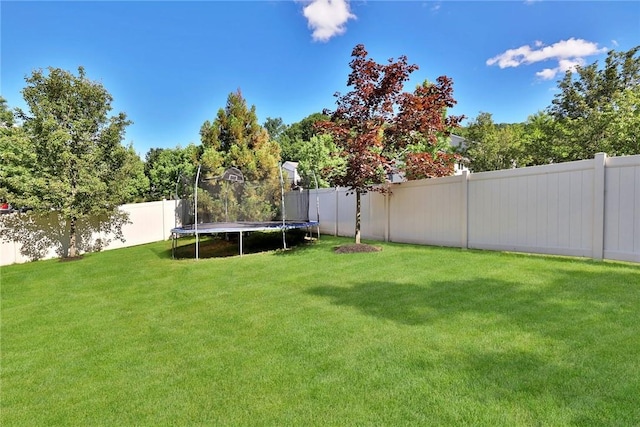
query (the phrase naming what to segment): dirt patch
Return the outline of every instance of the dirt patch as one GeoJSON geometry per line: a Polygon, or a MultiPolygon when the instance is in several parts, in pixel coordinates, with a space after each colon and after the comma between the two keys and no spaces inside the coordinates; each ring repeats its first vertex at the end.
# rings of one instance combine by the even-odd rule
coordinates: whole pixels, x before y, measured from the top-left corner
{"type": "Polygon", "coordinates": [[[59,262],[68,262],[79,261],[83,259],[83,255],[78,255],[74,257],[63,257],[59,259],[59,262]]]}
{"type": "Polygon", "coordinates": [[[378,252],[383,249],[380,247],[367,244],[350,244],[348,245],[343,245],[335,248],[335,253],[343,254],[346,253],[361,253],[378,252]]]}

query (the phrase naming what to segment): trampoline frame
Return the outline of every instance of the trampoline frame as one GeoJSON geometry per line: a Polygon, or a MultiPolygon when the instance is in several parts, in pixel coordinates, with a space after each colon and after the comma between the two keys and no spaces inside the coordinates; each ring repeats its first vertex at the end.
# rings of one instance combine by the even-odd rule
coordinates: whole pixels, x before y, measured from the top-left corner
{"type": "MultiPolygon", "coordinates": [[[[171,229],[172,239],[172,258],[175,258],[175,253],[177,246],[177,240],[182,236],[195,235],[197,240],[200,235],[212,235],[222,233],[239,233],[239,255],[243,256],[243,233],[255,231],[281,231],[283,234],[286,230],[295,229],[302,229],[306,228],[319,227],[319,221],[265,221],[261,222],[224,222],[193,224],[171,229]]],[[[286,249],[286,244],[283,238],[283,249],[286,249]]],[[[199,258],[196,251],[196,259],[199,258]]]]}

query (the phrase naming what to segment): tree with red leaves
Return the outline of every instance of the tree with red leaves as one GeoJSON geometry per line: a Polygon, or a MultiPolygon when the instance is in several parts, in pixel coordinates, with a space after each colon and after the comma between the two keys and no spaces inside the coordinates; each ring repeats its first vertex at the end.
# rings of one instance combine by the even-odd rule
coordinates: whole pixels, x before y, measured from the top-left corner
{"type": "Polygon", "coordinates": [[[332,184],[349,188],[356,196],[355,244],[360,244],[361,195],[369,191],[388,191],[383,185],[400,164],[406,165],[406,172],[408,178],[420,178],[449,175],[453,172],[453,162],[440,156],[435,148],[443,135],[448,136],[451,128],[458,126],[463,116],[446,116],[446,109],[454,105],[452,80],[445,76],[438,77],[435,84],[426,82],[418,86],[413,93],[403,92],[403,87],[412,72],[418,69],[418,65],[408,64],[406,55],[400,56],[397,61],[389,59],[387,64],[379,64],[367,57],[368,53],[360,43],[353,49],[347,86],[354,88],[346,94],[335,93],[337,108],[333,112],[325,111],[330,117],[330,121],[319,122],[318,126],[332,135],[346,166],[344,172],[334,177],[332,184]],[[442,165],[450,165],[448,169],[442,165]]]}

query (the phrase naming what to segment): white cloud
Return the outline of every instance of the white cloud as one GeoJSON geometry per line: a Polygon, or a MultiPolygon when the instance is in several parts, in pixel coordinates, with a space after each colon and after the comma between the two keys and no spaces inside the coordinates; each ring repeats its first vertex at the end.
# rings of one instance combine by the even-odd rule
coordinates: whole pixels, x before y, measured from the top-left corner
{"type": "Polygon", "coordinates": [[[548,68],[541,71],[537,72],[536,71],[536,76],[539,77],[544,80],[548,80],[552,79],[556,76],[558,72],[558,71],[557,67],[552,69],[548,68]]]}
{"type": "Polygon", "coordinates": [[[559,71],[563,72],[570,71],[574,72],[577,66],[584,66],[586,61],[582,58],[576,58],[574,59],[563,59],[559,60],[559,71]]]}
{"type": "Polygon", "coordinates": [[[554,78],[559,73],[564,73],[567,71],[575,72],[577,66],[582,66],[585,64],[585,60],[582,58],[578,58],[574,59],[560,59],[558,67],[552,68],[548,68],[536,73],[536,76],[544,80],[549,80],[554,78]]]}
{"type": "Polygon", "coordinates": [[[567,40],[563,40],[548,46],[539,41],[534,41],[534,48],[528,45],[525,45],[515,49],[510,49],[486,61],[487,66],[497,65],[501,68],[517,67],[524,64],[531,64],[544,61],[558,61],[558,66],[553,68],[547,68],[535,74],[542,79],[552,79],[560,72],[573,71],[577,65],[584,65],[585,62],[584,57],[599,54],[607,51],[607,48],[599,48],[597,44],[581,39],[571,38],[567,40]]]}
{"type": "Polygon", "coordinates": [[[313,30],[312,35],[313,40],[318,41],[327,41],[334,36],[342,34],[346,31],[345,23],[350,19],[354,19],[357,17],[350,12],[349,4],[349,0],[313,0],[303,8],[303,13],[308,22],[308,26],[313,30]]]}
{"type": "Polygon", "coordinates": [[[617,40],[611,40],[612,45],[615,47],[619,46],[619,42],[618,44],[617,40]]]}

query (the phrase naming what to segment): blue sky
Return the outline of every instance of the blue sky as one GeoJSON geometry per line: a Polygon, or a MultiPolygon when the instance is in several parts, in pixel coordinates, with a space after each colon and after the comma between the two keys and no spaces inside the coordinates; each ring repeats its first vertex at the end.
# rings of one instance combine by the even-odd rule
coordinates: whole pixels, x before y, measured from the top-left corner
{"type": "Polygon", "coordinates": [[[101,82],[114,98],[113,113],[124,111],[134,123],[128,128],[124,143],[132,143],[141,157],[152,147],[176,147],[198,142],[201,123],[214,118],[218,109],[225,105],[228,94],[240,89],[250,106],[254,104],[261,124],[268,117],[281,117],[288,125],[322,109],[335,107],[334,92],[345,92],[351,51],[356,44],[362,43],[377,63],[406,54],[409,62],[420,66],[405,89],[410,91],[418,83],[446,74],[454,80],[454,96],[459,103],[450,113],[474,118],[482,111],[492,113],[496,122],[520,122],[550,104],[564,71],[580,63],[604,62],[607,50],[628,50],[640,43],[640,2],[632,1],[370,1],[322,0],[307,1],[217,1],[64,2],[0,1],[1,37],[0,93],[12,107],[25,107],[20,93],[31,70],[53,66],[76,72],[78,66],[84,66],[89,78],[101,82]]]}

